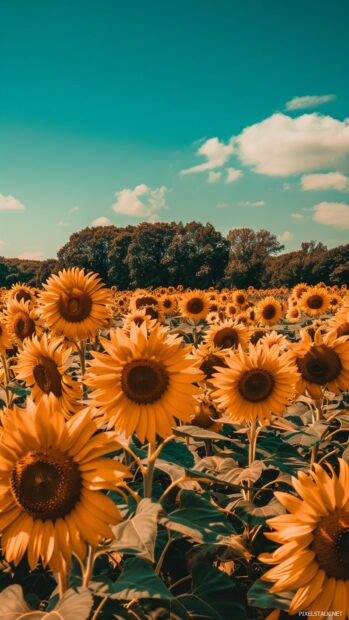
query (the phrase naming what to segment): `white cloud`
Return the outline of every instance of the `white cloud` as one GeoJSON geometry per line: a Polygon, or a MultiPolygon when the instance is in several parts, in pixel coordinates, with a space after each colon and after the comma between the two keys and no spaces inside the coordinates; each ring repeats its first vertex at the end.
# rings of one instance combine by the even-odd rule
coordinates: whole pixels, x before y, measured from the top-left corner
{"type": "Polygon", "coordinates": [[[25,251],[21,253],[18,257],[19,259],[28,260],[44,260],[45,256],[45,252],[38,250],[34,251],[25,251]]]}
{"type": "Polygon", "coordinates": [[[304,221],[306,218],[306,216],[300,213],[295,212],[297,213],[291,213],[291,218],[298,221],[304,221]]]}
{"type": "Polygon", "coordinates": [[[215,169],[223,166],[228,160],[234,149],[232,143],[225,144],[224,142],[220,142],[218,138],[214,137],[207,140],[201,145],[196,154],[200,156],[200,155],[205,157],[207,161],[201,164],[186,169],[180,171],[182,175],[186,175],[215,169]]]}
{"type": "Polygon", "coordinates": [[[4,247],[8,245],[6,241],[4,240],[0,240],[0,247],[4,247]]]}
{"type": "Polygon", "coordinates": [[[80,207],[76,206],[74,207],[70,209],[69,209],[68,213],[71,215],[77,212],[78,210],[79,212],[79,208],[80,207]]]}
{"type": "Polygon", "coordinates": [[[218,172],[213,171],[209,171],[207,181],[210,183],[214,183],[218,182],[222,175],[222,172],[218,171],[218,172]]]}
{"type": "Polygon", "coordinates": [[[277,236],[278,241],[280,242],[284,242],[292,240],[294,236],[290,231],[284,231],[284,232],[277,236]]]}
{"type": "Polygon", "coordinates": [[[349,119],[342,121],[335,119],[330,116],[323,116],[316,113],[310,114],[304,114],[296,118],[280,113],[275,113],[270,117],[260,122],[245,128],[240,135],[233,140],[240,158],[245,165],[252,166],[256,173],[274,176],[285,176],[319,169],[348,167],[347,157],[349,154],[349,119]]]}
{"type": "Polygon", "coordinates": [[[91,226],[94,227],[104,226],[108,226],[112,224],[108,217],[103,217],[103,216],[97,218],[92,221],[91,226]]]}
{"type": "Polygon", "coordinates": [[[216,208],[222,209],[227,208],[229,207],[229,203],[225,202],[221,202],[216,205],[216,208]]]}
{"type": "Polygon", "coordinates": [[[264,204],[266,204],[264,200],[259,200],[255,201],[243,201],[238,203],[238,206],[249,207],[261,207],[266,205],[264,204]]]}
{"type": "Polygon", "coordinates": [[[324,190],[328,189],[343,190],[349,188],[349,177],[339,172],[328,172],[330,173],[316,174],[312,174],[304,175],[301,179],[301,185],[303,190],[324,190]]]}
{"type": "Polygon", "coordinates": [[[14,197],[10,195],[6,196],[0,194],[0,210],[23,210],[26,208],[25,207],[19,200],[14,197]]]}
{"type": "Polygon", "coordinates": [[[242,171],[234,168],[232,167],[226,169],[227,175],[225,181],[225,183],[233,183],[243,175],[242,171]]]}
{"type": "Polygon", "coordinates": [[[295,110],[307,108],[314,108],[327,103],[335,100],[336,96],[333,94],[327,94],[329,95],[317,96],[309,96],[295,97],[286,103],[285,110],[295,110]]]}
{"type": "Polygon", "coordinates": [[[314,216],[314,220],[322,224],[334,227],[349,230],[349,205],[344,203],[328,202],[321,202],[313,207],[314,216]]]}
{"type": "Polygon", "coordinates": [[[166,208],[166,200],[165,196],[168,189],[164,186],[153,189],[144,184],[139,184],[133,189],[127,188],[115,193],[116,201],[112,204],[112,209],[117,213],[134,217],[143,218],[153,218],[155,213],[166,208]]]}

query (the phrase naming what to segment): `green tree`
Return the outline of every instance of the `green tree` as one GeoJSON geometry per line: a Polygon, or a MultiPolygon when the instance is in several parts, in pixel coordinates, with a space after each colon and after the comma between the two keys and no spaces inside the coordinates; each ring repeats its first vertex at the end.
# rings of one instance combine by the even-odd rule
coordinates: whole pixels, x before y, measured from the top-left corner
{"type": "Polygon", "coordinates": [[[276,236],[268,231],[263,229],[256,231],[249,228],[237,228],[229,231],[227,237],[229,244],[229,259],[225,274],[225,282],[230,286],[235,286],[243,288],[250,285],[259,288],[265,286],[265,272],[267,260],[269,256],[279,253],[284,249],[283,245],[279,243],[276,236]]]}

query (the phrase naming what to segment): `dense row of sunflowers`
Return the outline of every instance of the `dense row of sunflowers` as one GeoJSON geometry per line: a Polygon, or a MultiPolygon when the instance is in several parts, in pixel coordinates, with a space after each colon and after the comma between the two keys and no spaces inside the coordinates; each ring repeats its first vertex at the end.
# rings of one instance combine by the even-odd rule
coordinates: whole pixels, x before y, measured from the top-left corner
{"type": "Polygon", "coordinates": [[[19,284],[1,292],[0,309],[1,398],[0,457],[0,529],[1,541],[0,614],[9,620],[24,618],[98,619],[117,618],[214,618],[284,618],[301,612],[340,612],[343,619],[349,618],[349,421],[348,409],[349,373],[349,298],[346,288],[298,285],[293,290],[184,290],[181,286],[150,290],[120,291],[106,288],[97,276],[74,267],[51,276],[41,291],[19,284]]]}

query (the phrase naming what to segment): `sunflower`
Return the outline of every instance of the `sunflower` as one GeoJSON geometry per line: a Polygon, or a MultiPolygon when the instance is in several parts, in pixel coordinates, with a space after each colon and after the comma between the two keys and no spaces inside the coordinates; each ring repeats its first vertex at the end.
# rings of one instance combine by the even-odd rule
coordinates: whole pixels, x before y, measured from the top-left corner
{"type": "Polygon", "coordinates": [[[93,603],[92,595],[86,588],[79,588],[78,593],[71,589],[67,590],[51,611],[52,612],[34,611],[29,608],[24,598],[21,586],[17,584],[9,586],[0,592],[0,608],[3,620],[76,620],[76,616],[81,620],[88,620],[93,603]]]}
{"type": "Polygon", "coordinates": [[[165,437],[171,432],[171,428],[175,423],[175,417],[188,422],[195,403],[194,395],[199,393],[199,388],[192,384],[201,379],[202,374],[188,355],[187,349],[182,346],[182,339],[169,334],[165,328],[157,324],[149,335],[144,324],[139,327],[132,323],[129,337],[120,329],[110,332],[110,340],[100,338],[106,353],[93,352],[94,359],[90,362],[85,384],[94,389],[91,395],[93,404],[98,407],[110,427],[114,427],[118,433],[125,432],[127,438],[135,432],[143,444],[146,438],[150,442],[155,442],[156,434],[165,437]]]}
{"type": "Polygon", "coordinates": [[[179,302],[179,307],[184,318],[193,320],[198,321],[204,319],[207,315],[209,311],[209,301],[206,293],[200,290],[194,290],[182,296],[179,302]]]}
{"type": "Polygon", "coordinates": [[[56,408],[56,402],[49,394],[36,405],[32,400],[27,400],[26,411],[15,406],[11,411],[7,410],[3,420],[3,429],[0,441],[0,531],[2,535],[2,550],[6,560],[17,565],[27,551],[29,567],[33,570],[41,559],[44,567],[48,566],[55,572],[60,572],[70,565],[72,553],[83,560],[86,552],[86,543],[97,547],[101,538],[114,538],[109,525],[115,524],[122,519],[113,501],[100,491],[104,489],[115,489],[121,478],[126,475],[127,469],[116,460],[101,458],[119,448],[119,444],[111,440],[110,433],[97,431],[97,425],[90,410],[78,413],[67,421],[56,408]]]}
{"type": "Polygon", "coordinates": [[[298,283],[292,290],[292,296],[294,296],[299,301],[302,296],[302,295],[308,291],[308,285],[304,283],[298,283]]]}
{"type": "Polygon", "coordinates": [[[221,318],[219,313],[217,312],[211,311],[213,312],[209,312],[206,317],[206,322],[211,325],[220,323],[221,322],[221,318]]]}
{"type": "Polygon", "coordinates": [[[219,349],[234,349],[241,345],[243,349],[247,346],[249,339],[249,333],[246,327],[231,320],[225,320],[210,327],[204,338],[205,343],[212,347],[219,349]]]}
{"type": "Polygon", "coordinates": [[[53,338],[49,340],[46,333],[41,338],[35,337],[25,340],[23,347],[17,357],[17,362],[13,369],[17,379],[24,381],[25,385],[32,388],[31,398],[38,404],[45,394],[52,394],[56,402],[56,407],[67,415],[75,413],[79,407],[78,401],[82,396],[81,384],[76,381],[68,374],[69,360],[72,350],[65,345],[61,338],[53,338]]]}
{"type": "Polygon", "coordinates": [[[12,346],[9,337],[6,321],[6,319],[5,315],[0,315],[0,355],[4,355],[7,349],[11,349],[12,346]]]}
{"type": "Polygon", "coordinates": [[[278,355],[278,347],[271,348],[259,344],[255,346],[250,343],[248,352],[244,352],[241,346],[239,346],[238,353],[231,357],[225,357],[226,368],[219,368],[217,373],[211,381],[216,389],[213,393],[213,398],[220,406],[225,408],[226,414],[238,423],[253,421],[258,419],[262,424],[271,419],[272,414],[281,414],[294,391],[294,387],[299,377],[295,367],[286,356],[287,354],[278,355]]]}
{"type": "Polygon", "coordinates": [[[211,346],[200,343],[197,347],[193,346],[191,356],[195,363],[198,367],[204,374],[202,381],[209,381],[212,377],[215,371],[216,367],[222,366],[222,367],[226,366],[224,361],[225,357],[225,352],[221,349],[217,349],[211,346]]]}
{"type": "Polygon", "coordinates": [[[299,321],[301,316],[301,312],[298,306],[289,306],[286,315],[286,320],[291,323],[295,323],[299,321]]]}
{"type": "Polygon", "coordinates": [[[271,296],[269,296],[260,301],[256,309],[256,319],[260,324],[265,325],[273,325],[279,321],[282,316],[283,312],[282,306],[278,300],[271,296]]]}
{"type": "Polygon", "coordinates": [[[17,344],[21,344],[26,338],[30,338],[42,331],[42,327],[39,317],[38,311],[32,307],[29,301],[25,302],[24,300],[18,301],[14,299],[8,302],[6,314],[6,325],[8,333],[8,336],[13,343],[17,344]]]}
{"type": "Polygon", "coordinates": [[[300,498],[288,493],[274,492],[277,498],[289,513],[270,518],[267,522],[274,531],[265,534],[268,538],[280,545],[274,552],[262,554],[259,558],[263,563],[275,565],[263,575],[263,579],[273,584],[269,591],[273,593],[288,591],[295,592],[287,612],[293,615],[300,611],[319,612],[341,612],[343,620],[349,617],[349,568],[348,555],[349,533],[349,466],[343,459],[339,459],[339,476],[335,475],[331,466],[329,474],[320,465],[314,464],[314,470],[308,474],[299,471],[298,478],[292,478],[294,488],[300,498]]]}
{"type": "Polygon", "coordinates": [[[299,303],[301,310],[310,316],[318,316],[325,313],[329,307],[329,297],[326,289],[318,286],[310,287],[308,289],[302,296],[299,303]]]}
{"type": "Polygon", "coordinates": [[[49,328],[56,334],[65,334],[71,341],[76,339],[83,340],[95,336],[98,328],[102,328],[107,325],[110,314],[109,304],[111,304],[111,298],[109,290],[105,287],[98,276],[92,273],[85,274],[84,270],[77,267],[61,271],[56,275],[52,275],[44,286],[45,291],[41,295],[42,314],[49,328]]]}
{"type": "Polygon", "coordinates": [[[278,347],[280,352],[285,351],[288,347],[288,340],[284,335],[273,330],[274,331],[266,332],[265,335],[261,338],[260,342],[264,344],[269,347],[276,346],[278,347]]]}
{"type": "Polygon", "coordinates": [[[240,311],[245,308],[246,305],[248,301],[248,297],[245,291],[241,290],[237,290],[233,292],[232,296],[232,300],[235,305],[238,306],[239,310],[240,311]]]}
{"type": "Polygon", "coordinates": [[[25,302],[29,301],[33,303],[36,301],[34,289],[21,283],[17,283],[11,286],[9,293],[9,298],[10,300],[14,299],[18,301],[22,300],[25,302]]]}
{"type": "Polygon", "coordinates": [[[151,318],[150,314],[146,314],[146,308],[140,308],[139,310],[135,310],[132,312],[130,312],[123,317],[123,329],[126,334],[130,333],[132,322],[139,326],[145,323],[148,330],[151,330],[154,326],[156,322],[156,319],[151,318]]]}
{"type": "Polygon", "coordinates": [[[194,409],[194,414],[190,422],[191,425],[196,426],[200,428],[214,432],[219,431],[222,425],[219,421],[219,415],[216,409],[212,405],[207,402],[199,402],[194,409]]]}
{"type": "Polygon", "coordinates": [[[323,335],[317,329],[313,341],[309,333],[303,330],[301,342],[289,344],[291,359],[295,362],[301,375],[297,384],[297,390],[302,394],[307,390],[311,397],[317,400],[322,398],[323,392],[323,388],[327,387],[332,392],[337,393],[341,390],[347,390],[349,387],[349,341],[346,336],[337,338],[335,332],[330,332],[323,335]]]}
{"type": "Polygon", "coordinates": [[[166,314],[172,314],[175,310],[177,305],[177,301],[176,296],[172,294],[173,295],[167,294],[169,295],[164,295],[160,300],[163,309],[166,314]]]}

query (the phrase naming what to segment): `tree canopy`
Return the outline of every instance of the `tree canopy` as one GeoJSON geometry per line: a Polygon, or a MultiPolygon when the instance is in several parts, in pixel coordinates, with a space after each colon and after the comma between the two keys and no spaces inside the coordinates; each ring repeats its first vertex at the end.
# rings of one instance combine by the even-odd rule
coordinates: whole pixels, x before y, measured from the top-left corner
{"type": "Polygon", "coordinates": [[[57,273],[60,269],[75,266],[98,273],[108,286],[116,285],[119,289],[179,285],[202,288],[227,286],[245,288],[251,285],[257,288],[287,286],[291,287],[302,281],[312,285],[321,281],[330,284],[342,284],[347,282],[349,274],[349,243],[329,250],[324,244],[313,241],[303,242],[298,250],[282,254],[284,246],[279,243],[275,235],[264,229],[256,231],[249,228],[232,228],[225,237],[209,223],[204,224],[194,221],[186,224],[173,222],[167,223],[142,223],[135,226],[118,227],[112,225],[104,227],[89,227],[73,234],[57,254],[57,258],[40,261],[0,258],[0,286],[10,286],[17,281],[40,287],[52,273],[57,273]]]}

